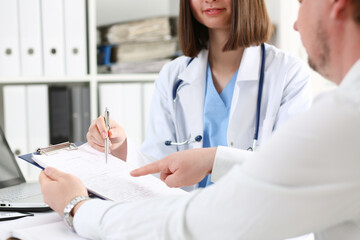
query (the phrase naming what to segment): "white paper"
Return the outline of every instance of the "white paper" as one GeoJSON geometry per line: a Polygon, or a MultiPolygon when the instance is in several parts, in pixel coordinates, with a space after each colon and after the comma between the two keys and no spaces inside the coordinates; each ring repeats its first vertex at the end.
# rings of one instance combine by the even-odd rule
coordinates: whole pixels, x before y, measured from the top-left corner
{"type": "MultiPolygon", "coordinates": [[[[8,221],[6,221],[0,222],[0,240],[4,240],[9,238],[13,236],[12,235],[13,231],[34,226],[57,222],[62,222],[62,220],[60,216],[55,212],[50,212],[46,213],[36,213],[35,216],[24,217],[24,218],[8,221]]],[[[26,239],[28,238],[23,238],[26,239]]]]}
{"type": "Polygon", "coordinates": [[[105,155],[92,148],[86,143],[75,150],[70,151],[65,150],[49,156],[43,155],[33,155],[33,160],[43,167],[51,166],[63,171],[74,175],[81,179],[88,190],[103,198],[116,201],[130,201],[148,199],[154,197],[173,194],[184,194],[184,190],[167,187],[160,179],[153,176],[135,177],[130,176],[129,172],[136,167],[119,159],[109,154],[107,165],[105,162],[105,155]]]}
{"type": "Polygon", "coordinates": [[[59,222],[58,222],[27,228],[20,229],[13,231],[12,235],[13,237],[25,240],[49,240],[47,239],[56,240],[64,240],[62,239],[71,240],[77,240],[84,239],[69,229],[64,222],[65,221],[61,221],[59,222]]]}
{"type": "Polygon", "coordinates": [[[294,238],[288,239],[285,240],[314,240],[315,238],[314,239],[314,234],[312,233],[310,234],[309,234],[302,236],[294,238]]]}

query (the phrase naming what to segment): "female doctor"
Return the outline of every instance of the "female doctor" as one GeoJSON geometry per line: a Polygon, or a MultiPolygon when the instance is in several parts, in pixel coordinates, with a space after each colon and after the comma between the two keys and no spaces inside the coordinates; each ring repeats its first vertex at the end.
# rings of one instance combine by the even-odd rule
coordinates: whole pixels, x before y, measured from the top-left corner
{"type": "MultiPolygon", "coordinates": [[[[270,23],[264,0],[181,0],[179,19],[179,42],[184,55],[165,65],[155,83],[155,90],[150,109],[147,136],[136,156],[132,156],[124,129],[114,121],[110,120],[110,129],[108,133],[110,141],[110,150],[113,155],[122,159],[136,159],[140,166],[163,158],[175,152],[192,148],[213,147],[220,145],[253,150],[270,136],[283,122],[309,108],[311,104],[311,90],[309,84],[309,74],[301,61],[274,47],[264,43],[268,38],[270,31],[270,23]]],[[[107,136],[104,117],[100,116],[90,126],[87,138],[90,145],[100,151],[104,151],[104,140],[107,136]]],[[[203,187],[209,184],[209,178],[205,178],[198,186],[203,187]]]]}

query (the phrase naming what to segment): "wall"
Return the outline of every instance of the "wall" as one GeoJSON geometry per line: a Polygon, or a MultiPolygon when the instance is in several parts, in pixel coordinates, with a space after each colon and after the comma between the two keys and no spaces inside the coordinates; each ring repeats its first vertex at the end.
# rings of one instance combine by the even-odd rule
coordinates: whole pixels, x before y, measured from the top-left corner
{"type": "MultiPolygon", "coordinates": [[[[276,46],[300,58],[307,63],[308,56],[301,42],[300,34],[294,30],[293,26],[295,21],[296,21],[299,7],[298,1],[292,0],[265,0],[271,20],[277,27],[277,41],[276,46]]],[[[333,89],[335,85],[325,79],[317,73],[310,69],[313,92],[314,97],[320,93],[329,90],[333,89]]]]}

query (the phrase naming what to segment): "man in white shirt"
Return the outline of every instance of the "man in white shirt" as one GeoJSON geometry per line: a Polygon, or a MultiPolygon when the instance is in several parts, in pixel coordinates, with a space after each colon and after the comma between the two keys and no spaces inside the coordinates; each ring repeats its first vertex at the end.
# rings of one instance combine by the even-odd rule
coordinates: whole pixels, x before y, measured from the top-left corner
{"type": "Polygon", "coordinates": [[[41,173],[40,180],[45,200],[53,209],[62,214],[66,204],[74,216],[74,226],[77,233],[85,237],[95,239],[215,239],[283,239],[314,232],[317,239],[345,240],[360,239],[360,0],[300,0],[301,5],[297,22],[294,27],[300,32],[303,43],[308,52],[310,65],[323,75],[341,86],[334,91],[326,94],[317,100],[309,111],[286,124],[276,132],[272,138],[253,154],[235,149],[221,147],[217,149],[197,149],[178,153],[133,172],[133,176],[161,171],[163,180],[170,186],[179,186],[193,184],[210,172],[216,184],[203,190],[198,190],[181,197],[168,197],[130,203],[119,203],[97,200],[73,201],[74,204],[67,205],[74,197],[87,195],[86,190],[77,178],[50,168],[41,173]]]}

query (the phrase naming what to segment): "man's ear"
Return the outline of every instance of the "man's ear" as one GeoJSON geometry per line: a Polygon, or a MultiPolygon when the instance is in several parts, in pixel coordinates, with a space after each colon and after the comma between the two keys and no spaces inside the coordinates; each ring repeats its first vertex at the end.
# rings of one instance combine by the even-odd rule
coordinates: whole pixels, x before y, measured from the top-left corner
{"type": "Polygon", "coordinates": [[[347,11],[347,7],[350,3],[351,4],[350,0],[329,0],[331,5],[331,11],[330,15],[333,20],[341,19],[346,18],[348,13],[347,11]]]}

